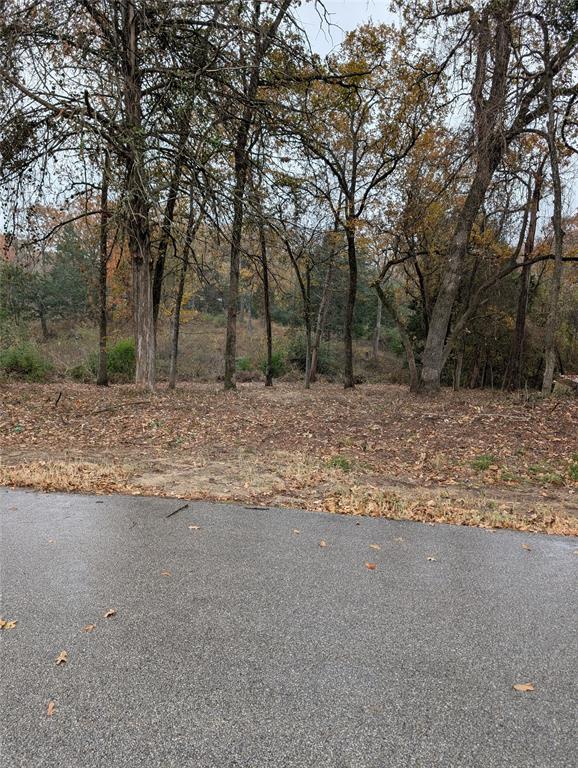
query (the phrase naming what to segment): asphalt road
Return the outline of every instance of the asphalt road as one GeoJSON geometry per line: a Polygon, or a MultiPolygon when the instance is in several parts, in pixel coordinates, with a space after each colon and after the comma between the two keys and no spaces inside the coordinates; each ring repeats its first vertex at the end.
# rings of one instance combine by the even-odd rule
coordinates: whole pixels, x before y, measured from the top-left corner
{"type": "Polygon", "coordinates": [[[140,766],[151,768],[330,768],[562,768],[575,766],[576,614],[577,540],[290,511],[249,509],[198,502],[167,518],[182,502],[150,498],[50,495],[2,490],[0,494],[2,617],[18,621],[15,629],[1,631],[2,657],[0,703],[1,767],[108,768],[140,766]],[[512,684],[533,682],[534,692],[516,692],[512,684]],[[54,660],[65,649],[69,661],[57,667],[54,660]],[[117,615],[103,618],[112,607],[117,615]]]}

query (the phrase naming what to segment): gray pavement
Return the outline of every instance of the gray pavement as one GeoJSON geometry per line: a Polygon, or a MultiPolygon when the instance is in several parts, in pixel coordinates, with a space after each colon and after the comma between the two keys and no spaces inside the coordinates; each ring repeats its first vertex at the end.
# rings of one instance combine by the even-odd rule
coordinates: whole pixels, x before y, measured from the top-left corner
{"type": "Polygon", "coordinates": [[[168,519],[166,515],[184,502],[153,498],[50,495],[2,490],[0,494],[2,617],[18,621],[16,629],[0,632],[2,655],[0,703],[1,767],[108,768],[142,766],[149,768],[292,768],[561,768],[575,766],[576,614],[577,540],[280,510],[256,510],[197,502],[168,519]],[[535,692],[516,693],[511,684],[533,682],[535,692]],[[57,667],[53,661],[65,649],[69,663],[57,667]],[[114,618],[102,618],[109,607],[118,610],[114,618]],[[48,701],[56,703],[53,717],[47,717],[48,701]],[[89,623],[97,626],[91,634],[81,631],[89,623]],[[365,561],[378,564],[368,571],[365,561]]]}

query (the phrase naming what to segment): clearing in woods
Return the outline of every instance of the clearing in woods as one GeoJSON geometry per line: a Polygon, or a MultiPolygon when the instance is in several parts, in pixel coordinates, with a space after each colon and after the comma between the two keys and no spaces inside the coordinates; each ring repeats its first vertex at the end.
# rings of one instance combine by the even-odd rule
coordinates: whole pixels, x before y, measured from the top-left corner
{"type": "Polygon", "coordinates": [[[308,392],[297,384],[280,383],[270,390],[259,384],[242,384],[236,392],[223,392],[220,384],[182,384],[174,393],[161,386],[154,396],[123,384],[100,389],[89,385],[58,382],[49,384],[2,384],[0,484],[51,490],[97,492],[122,492],[239,502],[249,505],[291,506],[345,513],[578,534],[578,402],[573,398],[534,400],[483,391],[444,392],[436,398],[415,398],[402,386],[365,384],[350,392],[335,384],[320,384],[308,392]]]}

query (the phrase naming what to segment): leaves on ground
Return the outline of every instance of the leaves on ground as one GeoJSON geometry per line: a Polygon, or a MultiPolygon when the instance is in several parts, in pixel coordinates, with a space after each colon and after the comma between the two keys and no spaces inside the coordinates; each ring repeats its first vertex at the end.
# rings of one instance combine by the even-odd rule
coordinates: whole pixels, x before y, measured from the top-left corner
{"type": "Polygon", "coordinates": [[[532,550],[532,547],[525,543],[521,545],[523,550],[530,551],[532,550]]]}
{"type": "Polygon", "coordinates": [[[88,624],[83,627],[83,632],[89,633],[94,631],[96,629],[96,625],[94,624],[88,624]]]}
{"type": "Polygon", "coordinates": [[[382,547],[378,544],[370,544],[369,547],[375,550],[380,550],[381,548],[382,547]]]}
{"type": "Polygon", "coordinates": [[[365,567],[369,570],[375,570],[377,566],[376,567],[376,563],[370,562],[365,562],[365,567]]]}
{"type": "Polygon", "coordinates": [[[521,692],[530,692],[535,690],[535,689],[534,685],[530,682],[526,683],[521,683],[515,684],[512,686],[514,690],[521,692]]]}
{"type": "Polygon", "coordinates": [[[162,572],[161,570],[161,576],[165,577],[169,577],[173,575],[172,574],[171,572],[167,570],[163,570],[162,572]]]}
{"type": "Polygon", "coordinates": [[[55,660],[55,664],[58,665],[63,665],[67,663],[68,661],[68,653],[66,650],[62,650],[58,656],[55,660]]]}
{"type": "Polygon", "coordinates": [[[320,540],[319,545],[320,548],[324,548],[327,547],[327,542],[324,540],[320,540]]]}
{"type": "Polygon", "coordinates": [[[201,526],[198,525],[194,525],[192,524],[188,526],[189,530],[200,530],[201,526]]]}
{"type": "Polygon", "coordinates": [[[104,615],[104,618],[111,618],[117,615],[117,610],[113,608],[111,608],[107,610],[104,615]]]}
{"type": "Polygon", "coordinates": [[[55,711],[56,707],[55,702],[53,701],[49,701],[47,708],[47,715],[48,717],[52,717],[55,711]]]}
{"type": "Polygon", "coordinates": [[[292,533],[296,535],[300,534],[300,530],[298,529],[294,529],[293,528],[292,533]]]}
{"type": "Polygon", "coordinates": [[[427,559],[429,561],[437,561],[437,558],[434,556],[428,556],[427,559]]]}

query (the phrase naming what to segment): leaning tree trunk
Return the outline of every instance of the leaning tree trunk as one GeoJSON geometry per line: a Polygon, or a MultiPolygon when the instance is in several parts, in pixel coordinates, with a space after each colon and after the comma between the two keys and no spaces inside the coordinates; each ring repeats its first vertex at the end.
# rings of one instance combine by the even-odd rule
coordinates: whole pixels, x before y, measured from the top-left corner
{"type": "Polygon", "coordinates": [[[511,50],[511,38],[509,18],[510,5],[496,2],[495,6],[488,5],[479,18],[477,25],[477,42],[476,71],[472,94],[475,112],[476,142],[476,167],[471,185],[458,216],[458,220],[449,244],[447,263],[432,313],[422,359],[421,386],[424,391],[439,391],[442,369],[450,351],[445,347],[450,320],[462,277],[463,265],[474,223],[505,149],[502,120],[508,74],[508,66],[511,50]],[[495,19],[495,32],[491,31],[490,15],[495,19]],[[487,62],[493,58],[493,67],[489,70],[487,62]],[[488,83],[488,74],[491,70],[491,83],[488,83]]]}
{"type": "Polygon", "coordinates": [[[344,389],[353,388],[355,384],[353,368],[353,325],[354,313],[357,289],[357,262],[355,236],[352,226],[348,223],[346,231],[349,274],[349,280],[344,322],[344,389]]]}
{"type": "Polygon", "coordinates": [[[101,190],[101,202],[99,253],[99,346],[98,367],[96,383],[101,386],[108,386],[107,354],[107,277],[108,255],[108,221],[109,217],[108,204],[108,190],[110,163],[108,150],[105,150],[101,190]]]}

